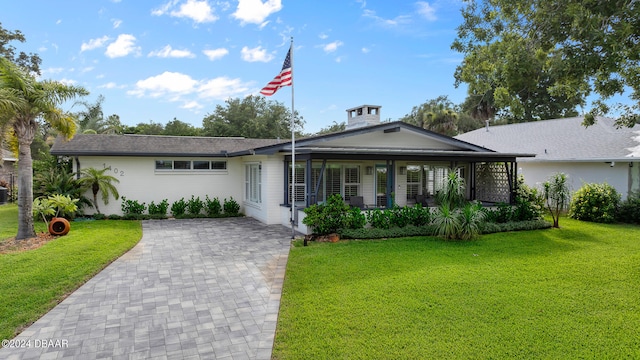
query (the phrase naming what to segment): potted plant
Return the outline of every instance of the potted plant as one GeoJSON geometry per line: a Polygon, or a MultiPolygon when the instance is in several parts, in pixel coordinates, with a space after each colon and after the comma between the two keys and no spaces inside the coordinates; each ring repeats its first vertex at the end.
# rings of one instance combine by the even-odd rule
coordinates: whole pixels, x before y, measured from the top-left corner
{"type": "Polygon", "coordinates": [[[41,216],[48,228],[50,234],[58,236],[66,235],[70,229],[70,224],[68,220],[61,215],[70,215],[77,211],[77,205],[78,199],[72,199],[68,196],[55,194],[57,195],[52,195],[47,198],[42,198],[34,200],[33,209],[34,215],[41,216]],[[50,222],[47,222],[47,216],[53,216],[50,222]]]}

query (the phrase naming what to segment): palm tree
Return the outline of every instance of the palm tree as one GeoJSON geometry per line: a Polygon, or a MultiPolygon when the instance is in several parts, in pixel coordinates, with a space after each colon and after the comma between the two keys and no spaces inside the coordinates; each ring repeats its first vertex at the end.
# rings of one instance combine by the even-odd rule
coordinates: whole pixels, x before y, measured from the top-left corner
{"type": "Polygon", "coordinates": [[[57,106],[78,96],[89,94],[84,88],[60,83],[55,81],[39,81],[19,68],[14,64],[5,58],[0,57],[0,128],[4,130],[9,127],[13,129],[13,134],[18,142],[18,210],[19,224],[16,239],[25,239],[35,236],[32,208],[33,204],[33,167],[30,147],[36,133],[38,122],[41,118],[67,138],[72,137],[76,130],[76,124],[70,115],[61,111],[57,106]]]}
{"type": "Polygon", "coordinates": [[[87,188],[91,188],[93,195],[93,203],[98,213],[101,214],[98,206],[97,197],[98,192],[102,192],[102,199],[104,204],[108,204],[110,195],[112,194],[116,200],[119,199],[119,194],[116,188],[112,183],[113,182],[119,183],[119,180],[110,175],[105,175],[105,172],[111,168],[107,168],[98,170],[94,168],[81,169],[82,177],[77,181],[87,188]]]}

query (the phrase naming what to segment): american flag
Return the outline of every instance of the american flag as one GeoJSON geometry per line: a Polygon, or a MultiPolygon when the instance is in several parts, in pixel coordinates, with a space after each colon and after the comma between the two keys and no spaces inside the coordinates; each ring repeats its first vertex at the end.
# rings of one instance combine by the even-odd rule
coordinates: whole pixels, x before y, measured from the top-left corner
{"type": "Polygon", "coordinates": [[[281,72],[260,91],[260,93],[266,96],[270,96],[274,94],[280,88],[284,86],[292,86],[292,74],[291,57],[291,53],[292,49],[290,48],[284,62],[281,72]]]}

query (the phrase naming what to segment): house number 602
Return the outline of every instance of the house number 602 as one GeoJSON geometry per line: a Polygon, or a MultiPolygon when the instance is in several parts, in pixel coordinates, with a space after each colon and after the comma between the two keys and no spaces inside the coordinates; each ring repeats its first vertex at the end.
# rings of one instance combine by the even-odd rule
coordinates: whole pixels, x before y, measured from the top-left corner
{"type": "Polygon", "coordinates": [[[124,177],[125,173],[124,170],[120,170],[117,168],[112,168],[111,165],[107,165],[106,163],[103,163],[103,168],[108,169],[113,172],[116,176],[124,177]]]}

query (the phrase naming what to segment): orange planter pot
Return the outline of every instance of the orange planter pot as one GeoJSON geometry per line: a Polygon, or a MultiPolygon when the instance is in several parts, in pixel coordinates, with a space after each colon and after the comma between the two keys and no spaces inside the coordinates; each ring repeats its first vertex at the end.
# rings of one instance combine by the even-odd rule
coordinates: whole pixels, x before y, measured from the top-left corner
{"type": "Polygon", "coordinates": [[[67,234],[70,230],[70,225],[69,221],[64,218],[53,218],[49,224],[49,226],[48,231],[49,229],[50,234],[57,236],[62,236],[67,234]]]}

